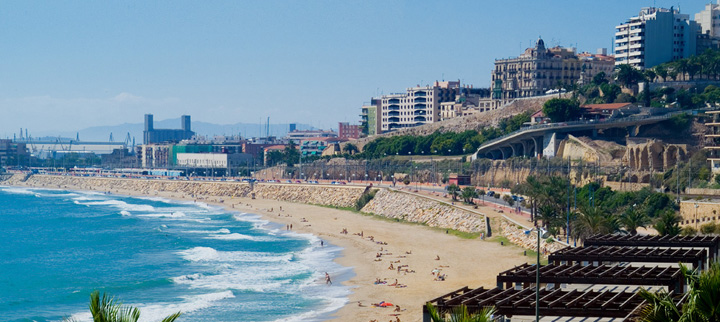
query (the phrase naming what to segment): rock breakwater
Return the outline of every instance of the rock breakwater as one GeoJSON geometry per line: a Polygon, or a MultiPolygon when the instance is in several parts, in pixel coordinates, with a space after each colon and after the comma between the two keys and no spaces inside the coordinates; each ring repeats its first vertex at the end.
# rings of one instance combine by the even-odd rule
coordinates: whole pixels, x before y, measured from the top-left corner
{"type": "Polygon", "coordinates": [[[366,213],[370,213],[390,218],[398,219],[410,222],[422,223],[432,227],[448,228],[460,231],[474,233],[485,232],[485,216],[451,206],[441,202],[426,198],[405,193],[387,190],[384,189],[377,192],[374,198],[367,203],[361,211],[366,213]]]}
{"type": "MultiPolygon", "coordinates": [[[[500,234],[508,239],[512,243],[526,249],[537,250],[537,234],[534,230],[528,234],[525,234],[526,228],[522,227],[503,219],[500,219],[500,234]]],[[[557,242],[552,242],[548,243],[546,239],[541,239],[540,248],[543,254],[548,254],[566,247],[562,244],[557,242]]]]}

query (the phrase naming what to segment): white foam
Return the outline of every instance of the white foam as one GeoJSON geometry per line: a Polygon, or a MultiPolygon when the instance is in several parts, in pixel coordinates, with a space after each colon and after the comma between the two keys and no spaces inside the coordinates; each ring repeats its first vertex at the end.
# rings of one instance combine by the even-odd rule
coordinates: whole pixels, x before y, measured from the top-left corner
{"type": "Polygon", "coordinates": [[[236,233],[231,233],[229,234],[216,234],[205,237],[206,239],[227,240],[245,240],[260,241],[263,239],[253,236],[236,233]]]}
{"type": "Polygon", "coordinates": [[[120,200],[110,199],[87,199],[87,197],[77,197],[72,199],[75,201],[73,202],[79,205],[92,206],[110,206],[115,207],[122,210],[131,211],[140,211],[147,212],[152,211],[155,209],[153,206],[147,205],[129,204],[126,202],[120,200]],[[80,202],[82,201],[89,201],[87,202],[80,202]]]}
{"type": "Polygon", "coordinates": [[[195,230],[183,231],[183,233],[202,234],[229,234],[231,233],[229,229],[226,228],[222,228],[217,230],[212,231],[208,230],[195,230]]]}
{"type": "Polygon", "coordinates": [[[31,190],[31,189],[24,188],[4,187],[2,187],[1,190],[9,193],[22,194],[35,194],[36,192],[31,190]]]}
{"type": "Polygon", "coordinates": [[[186,217],[186,214],[181,212],[174,212],[170,213],[160,213],[146,214],[138,215],[139,217],[158,218],[181,218],[186,217]]]}
{"type": "Polygon", "coordinates": [[[119,213],[123,216],[130,216],[133,215],[129,212],[125,210],[123,210],[119,213]]]}
{"type": "Polygon", "coordinates": [[[187,250],[178,252],[184,259],[195,262],[270,262],[289,261],[293,258],[291,254],[277,254],[257,252],[235,251],[217,251],[216,249],[209,247],[195,247],[187,250]]]}
{"type": "Polygon", "coordinates": [[[245,213],[241,213],[237,214],[234,214],[233,217],[236,221],[240,221],[252,223],[254,229],[264,229],[267,224],[268,226],[269,222],[269,221],[261,219],[262,217],[258,215],[245,213]]]}

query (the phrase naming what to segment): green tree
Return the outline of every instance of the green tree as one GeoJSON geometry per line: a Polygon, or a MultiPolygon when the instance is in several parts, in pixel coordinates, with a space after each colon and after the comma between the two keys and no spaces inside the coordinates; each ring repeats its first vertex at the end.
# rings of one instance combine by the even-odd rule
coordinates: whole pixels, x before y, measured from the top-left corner
{"type": "Polygon", "coordinates": [[[494,307],[486,307],[482,309],[477,313],[470,313],[464,304],[454,308],[451,312],[439,312],[436,307],[427,302],[426,307],[427,311],[430,316],[432,322],[489,322],[494,321],[493,317],[495,313],[494,307]]]}
{"type": "MultiPolygon", "coordinates": [[[[100,297],[99,291],[93,291],[90,296],[90,301],[89,308],[94,322],[137,322],[140,316],[140,312],[138,308],[130,306],[125,306],[118,302],[114,298],[108,297],[106,293],[100,297]]],[[[182,312],[177,312],[164,318],[161,322],[172,322],[179,318],[182,312]]],[[[70,322],[77,322],[73,319],[67,318],[63,321],[70,322]]]]}
{"type": "Polygon", "coordinates": [[[359,151],[356,145],[351,143],[347,143],[343,148],[343,152],[347,153],[348,154],[354,154],[358,152],[359,151]]]}
{"type": "Polygon", "coordinates": [[[675,236],[680,234],[681,229],[679,225],[681,218],[672,210],[666,210],[659,216],[655,223],[654,227],[658,232],[662,236],[675,236]]]}
{"type": "Polygon", "coordinates": [[[593,76],[592,80],[592,84],[596,86],[598,86],[604,83],[608,83],[607,77],[606,73],[601,71],[593,76]]]}
{"type": "Polygon", "coordinates": [[[507,195],[503,195],[502,199],[511,207],[514,205],[515,201],[512,197],[513,196],[509,195],[505,194],[507,195]]]}
{"type": "Polygon", "coordinates": [[[641,227],[644,228],[650,223],[649,217],[643,212],[638,211],[633,208],[628,208],[620,217],[619,219],[622,226],[629,234],[633,235],[637,235],[637,229],[641,227]]]}
{"type": "Polygon", "coordinates": [[[472,204],[473,202],[473,198],[477,198],[478,197],[478,193],[475,187],[466,187],[462,189],[462,191],[461,195],[465,203],[472,204]]]}
{"type": "Polygon", "coordinates": [[[599,207],[582,207],[580,212],[572,223],[573,227],[572,231],[574,236],[579,239],[583,240],[588,237],[597,234],[603,234],[612,233],[608,227],[607,218],[607,212],[599,207]]]}
{"type": "Polygon", "coordinates": [[[297,148],[297,145],[291,140],[285,148],[283,152],[283,157],[284,161],[288,167],[291,167],[296,163],[300,161],[300,152],[297,148]]]}
{"type": "Polygon", "coordinates": [[[447,192],[451,194],[453,200],[457,200],[458,192],[459,194],[460,189],[457,185],[453,184],[446,186],[446,188],[447,192]]]}
{"type": "Polygon", "coordinates": [[[550,118],[551,122],[563,122],[573,120],[578,118],[581,114],[581,110],[579,105],[577,101],[568,99],[553,98],[545,102],[542,110],[545,115],[550,118]]]}
{"type": "Polygon", "coordinates": [[[658,65],[653,68],[657,76],[661,77],[663,81],[664,82],[668,76],[668,71],[664,64],[659,64],[661,65],[658,65]]]}
{"type": "Polygon", "coordinates": [[[644,79],[642,72],[628,64],[623,64],[615,67],[615,80],[622,85],[627,88],[631,88],[632,86],[637,84],[644,79]]]}

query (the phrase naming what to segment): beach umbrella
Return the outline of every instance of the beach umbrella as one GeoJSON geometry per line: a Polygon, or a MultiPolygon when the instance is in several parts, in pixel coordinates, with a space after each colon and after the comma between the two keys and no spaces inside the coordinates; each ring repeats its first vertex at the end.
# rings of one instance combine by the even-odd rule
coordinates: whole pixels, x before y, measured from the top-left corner
{"type": "Polygon", "coordinates": [[[392,303],[384,302],[379,305],[382,307],[386,307],[393,306],[393,304],[392,303]]]}

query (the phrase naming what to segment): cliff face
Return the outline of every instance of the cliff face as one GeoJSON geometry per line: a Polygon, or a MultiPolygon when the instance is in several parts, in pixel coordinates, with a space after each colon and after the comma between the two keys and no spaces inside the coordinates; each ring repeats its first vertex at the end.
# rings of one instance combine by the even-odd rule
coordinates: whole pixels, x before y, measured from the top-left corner
{"type": "Polygon", "coordinates": [[[485,216],[460,209],[438,201],[405,193],[392,191],[383,189],[377,192],[375,196],[361,211],[386,217],[398,219],[411,222],[422,223],[432,227],[450,228],[458,231],[478,233],[479,232],[485,232],[485,216]]]}

